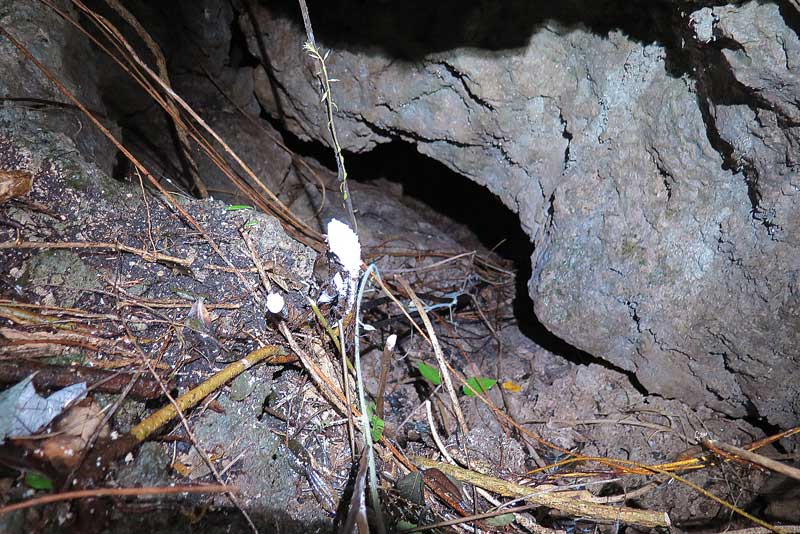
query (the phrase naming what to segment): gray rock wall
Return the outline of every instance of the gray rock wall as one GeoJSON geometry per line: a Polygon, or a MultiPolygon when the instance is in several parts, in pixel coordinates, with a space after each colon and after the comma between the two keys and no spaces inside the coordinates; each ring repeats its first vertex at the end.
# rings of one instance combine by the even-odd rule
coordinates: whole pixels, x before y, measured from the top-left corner
{"type": "MultiPolygon", "coordinates": [[[[35,65],[27,60],[9,40],[0,36],[0,96],[3,100],[0,110],[0,130],[11,128],[20,121],[35,123],[46,121],[48,130],[58,132],[74,139],[78,148],[85,157],[93,159],[104,173],[111,173],[115,151],[112,145],[81,113],[35,65]]],[[[34,0],[0,0],[0,25],[25,46],[74,95],[108,127],[113,129],[114,125],[106,119],[106,109],[95,81],[98,76],[95,68],[97,56],[86,38],[74,27],[42,3],[34,0]]],[[[78,15],[70,2],[55,2],[63,13],[75,19],[78,15]]]]}
{"type": "MultiPolygon", "coordinates": [[[[342,146],[360,152],[395,138],[413,142],[418,150],[486,187],[516,213],[535,246],[530,291],[539,320],[555,334],[579,348],[635,373],[642,385],[655,394],[713,408],[731,416],[763,416],[776,425],[796,425],[800,408],[797,379],[800,312],[797,281],[800,259],[797,243],[798,84],[800,43],[776,5],[754,3],[698,9],[692,14],[658,3],[651,36],[637,32],[648,23],[604,27],[601,9],[620,9],[607,2],[583,19],[542,17],[521,42],[486,33],[502,31],[473,7],[450,15],[435,7],[419,9],[417,26],[395,28],[395,34],[418,36],[420,42],[398,43],[391,30],[391,3],[363,15],[353,6],[351,25],[343,23],[344,2],[311,12],[324,28],[340,24],[340,33],[318,31],[318,40],[334,48],[327,65],[339,82],[333,87],[342,146]],[[452,18],[463,23],[470,38],[442,38],[452,18]]],[[[262,105],[302,139],[328,139],[312,63],[301,49],[305,38],[292,16],[257,7],[257,20],[272,65],[255,70],[256,92],[262,105]]],[[[244,16],[240,21],[254,55],[258,49],[253,26],[244,16]]],[[[506,19],[508,28],[520,29],[519,19],[506,19]]],[[[410,21],[397,7],[397,20],[410,21]]],[[[630,16],[645,16],[642,7],[630,16]]]]}

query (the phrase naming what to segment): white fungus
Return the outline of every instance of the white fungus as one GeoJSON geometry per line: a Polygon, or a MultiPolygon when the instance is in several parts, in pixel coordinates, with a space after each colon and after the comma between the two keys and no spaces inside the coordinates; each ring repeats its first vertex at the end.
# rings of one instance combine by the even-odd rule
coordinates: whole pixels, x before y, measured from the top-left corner
{"type": "Polygon", "coordinates": [[[349,273],[352,278],[357,278],[360,270],[361,260],[361,248],[358,237],[352,229],[346,224],[336,219],[332,219],[328,224],[327,229],[327,239],[330,251],[334,254],[349,273]]]}
{"type": "Polygon", "coordinates": [[[284,309],[285,305],[284,298],[280,294],[276,293],[270,293],[267,297],[266,302],[267,308],[271,313],[276,314],[280,313],[284,309]]]}
{"type": "Polygon", "coordinates": [[[385,345],[386,350],[391,351],[393,351],[396,344],[397,339],[397,335],[395,334],[391,334],[387,339],[385,345]]]}
{"type": "Polygon", "coordinates": [[[361,247],[356,233],[346,224],[336,219],[332,219],[327,226],[327,239],[330,252],[335,256],[349,274],[349,283],[345,284],[341,277],[332,279],[341,298],[347,297],[347,307],[348,311],[352,308],[355,298],[358,277],[360,272],[361,260],[361,247]]]}

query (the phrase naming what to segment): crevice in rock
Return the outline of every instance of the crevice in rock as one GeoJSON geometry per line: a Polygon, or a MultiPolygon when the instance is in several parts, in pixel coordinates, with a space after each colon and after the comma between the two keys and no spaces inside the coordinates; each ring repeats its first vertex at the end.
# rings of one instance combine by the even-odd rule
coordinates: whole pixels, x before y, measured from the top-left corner
{"type": "MultiPolygon", "coordinates": [[[[368,153],[347,156],[349,173],[358,180],[382,177],[403,185],[404,194],[424,203],[433,210],[467,226],[485,247],[492,249],[503,257],[513,262],[516,275],[516,284],[513,311],[520,331],[540,346],[574,364],[583,365],[595,364],[626,376],[634,388],[643,395],[649,395],[648,391],[633,373],[577,348],[549,331],[537,318],[527,288],[527,282],[532,274],[530,260],[534,247],[519,226],[518,218],[485,188],[469,180],[438,162],[416,152],[412,144],[396,141],[379,147],[368,153]]],[[[550,195],[549,215],[552,219],[554,195],[550,195]]]]}
{"type": "MultiPolygon", "coordinates": [[[[467,227],[487,249],[492,249],[502,257],[513,262],[516,278],[513,312],[520,331],[540,346],[572,363],[580,365],[596,364],[626,376],[634,388],[643,395],[650,394],[633,373],[579,349],[549,331],[535,315],[533,304],[527,290],[527,282],[531,275],[530,259],[534,248],[519,224],[518,217],[484,187],[455,172],[439,162],[417,152],[413,144],[398,139],[362,154],[345,153],[345,159],[350,179],[367,183],[382,178],[402,185],[404,194],[428,206],[431,210],[467,227]]],[[[317,158],[334,172],[335,164],[330,149],[314,142],[305,142],[283,131],[286,145],[298,154],[317,158]]],[[[554,194],[550,194],[548,215],[552,221],[554,194]]]]}
{"type": "MultiPolygon", "coordinates": [[[[270,66],[268,53],[267,55],[265,44],[262,39],[256,39],[259,52],[259,57],[251,53],[247,43],[247,39],[238,17],[235,16],[231,22],[230,28],[231,32],[231,38],[228,56],[228,64],[232,67],[241,67],[245,66],[254,67],[261,65],[270,66]]],[[[256,28],[255,35],[260,36],[264,35],[259,30],[258,22],[254,18],[249,2],[243,2],[243,12],[247,15],[245,19],[256,28]]],[[[268,71],[272,70],[267,67],[268,71]]]]}
{"type": "Polygon", "coordinates": [[[469,98],[480,106],[490,111],[494,111],[495,109],[490,103],[482,99],[471,90],[468,83],[469,77],[456,69],[453,65],[445,61],[440,61],[435,63],[442,66],[448,71],[448,73],[460,82],[465,92],[469,97],[469,98]]]}
{"type": "Polygon", "coordinates": [[[751,208],[751,215],[754,221],[760,222],[769,231],[771,223],[764,217],[761,205],[761,194],[758,188],[758,178],[755,170],[735,156],[733,146],[721,136],[717,128],[712,109],[712,102],[720,102],[711,95],[715,91],[708,87],[724,83],[719,81],[711,83],[707,81],[702,83],[698,81],[697,101],[705,125],[707,138],[712,147],[719,153],[723,161],[723,169],[741,173],[744,179],[751,208]]]}
{"type": "MultiPolygon", "coordinates": [[[[260,58],[253,58],[264,68],[269,84],[269,88],[275,104],[275,112],[281,124],[285,119],[285,114],[281,87],[272,66],[273,64],[264,41],[264,35],[261,29],[256,15],[251,4],[251,0],[246,0],[241,3],[246,20],[253,26],[256,43],[259,53],[260,58]]],[[[239,47],[249,50],[244,32],[241,25],[236,22],[238,17],[234,17],[234,24],[237,28],[232,33],[231,51],[233,51],[234,43],[238,43],[239,47]]]]}
{"type": "Polygon", "coordinates": [[[673,190],[673,185],[676,181],[675,178],[664,165],[658,152],[654,147],[650,154],[654,164],[656,167],[661,177],[667,196],[667,202],[671,201],[673,190]]]}
{"type": "Polygon", "coordinates": [[[567,142],[564,152],[564,156],[562,173],[566,173],[569,168],[570,164],[570,151],[571,143],[573,138],[573,134],[569,130],[567,121],[563,114],[563,110],[559,109],[559,120],[562,126],[562,136],[567,142]]]}
{"type": "Polygon", "coordinates": [[[710,144],[722,157],[724,169],[742,173],[751,207],[751,216],[754,222],[764,227],[771,239],[777,226],[769,212],[761,205],[762,193],[758,185],[759,177],[758,172],[749,161],[737,156],[731,143],[722,137],[716,125],[714,105],[745,105],[754,111],[772,108],[762,98],[735,78],[722,52],[723,49],[740,50],[742,45],[729,39],[721,38],[708,45],[697,43],[689,31],[685,36],[689,45],[689,54],[694,65],[694,74],[697,84],[697,101],[706,129],[706,134],[710,144]]]}
{"type": "Polygon", "coordinates": [[[554,220],[555,206],[554,207],[555,199],[555,192],[553,192],[548,199],[547,204],[547,227],[548,229],[552,228],[554,224],[554,220]]]}

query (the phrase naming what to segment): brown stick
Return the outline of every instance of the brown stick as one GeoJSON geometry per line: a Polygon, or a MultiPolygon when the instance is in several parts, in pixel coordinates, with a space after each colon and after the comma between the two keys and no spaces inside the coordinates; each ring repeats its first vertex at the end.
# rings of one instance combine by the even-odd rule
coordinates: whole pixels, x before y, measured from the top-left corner
{"type": "Polygon", "coordinates": [[[14,511],[51,503],[90,497],[117,496],[130,496],[187,493],[206,493],[239,492],[238,486],[224,485],[203,485],[199,486],[179,486],[157,487],[125,488],[105,488],[67,492],[43,496],[5,506],[0,508],[0,515],[14,511]]]}
{"type": "MultiPolygon", "coordinates": [[[[65,387],[81,381],[87,382],[89,388],[97,392],[118,394],[125,389],[133,376],[131,373],[121,373],[81,366],[76,367],[44,364],[32,361],[16,361],[12,362],[0,362],[0,383],[16,383],[35,372],[33,383],[37,388],[48,387],[65,387]]],[[[158,384],[150,378],[140,377],[130,391],[130,396],[143,400],[155,399],[161,396],[162,392],[158,384]]]]}
{"type": "Polygon", "coordinates": [[[398,275],[397,279],[401,286],[411,299],[415,306],[427,330],[434,353],[439,364],[440,373],[448,393],[462,433],[466,437],[469,431],[454,388],[448,367],[431,322],[426,312],[423,304],[405,279],[398,275]]]}
{"type": "Polygon", "coordinates": [[[800,480],[800,469],[795,468],[769,458],[726,443],[710,439],[703,440],[703,445],[714,452],[720,450],[738,457],[788,477],[800,480]]]}
{"type": "Polygon", "coordinates": [[[17,241],[9,241],[0,244],[0,249],[110,249],[119,252],[126,252],[138,255],[146,261],[151,263],[160,262],[166,262],[180,265],[186,267],[190,267],[194,260],[186,258],[179,258],[159,253],[152,252],[117,243],[93,242],[39,242],[17,241]]]}
{"type": "Polygon", "coordinates": [[[575,517],[583,517],[599,520],[618,521],[649,527],[669,527],[671,523],[667,513],[647,510],[640,510],[627,507],[608,506],[564,496],[557,493],[536,493],[536,489],[521,485],[510,483],[500,479],[468,470],[448,464],[436,462],[427,458],[412,456],[410,460],[422,466],[429,468],[436,468],[448,475],[458,479],[475,485],[487,490],[507,496],[522,498],[532,503],[561,511],[575,517]]]}

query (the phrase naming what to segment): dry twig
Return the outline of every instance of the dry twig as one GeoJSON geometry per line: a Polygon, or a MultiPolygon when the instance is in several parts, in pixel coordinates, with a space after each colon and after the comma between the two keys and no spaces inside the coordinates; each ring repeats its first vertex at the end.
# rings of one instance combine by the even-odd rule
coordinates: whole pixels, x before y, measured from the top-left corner
{"type": "Polygon", "coordinates": [[[521,497],[532,503],[559,510],[575,517],[584,517],[598,520],[619,521],[647,527],[667,527],[671,525],[668,515],[664,512],[641,510],[625,507],[614,507],[597,504],[589,501],[577,499],[554,492],[549,493],[532,491],[531,487],[510,483],[503,480],[464,469],[448,464],[433,461],[423,457],[410,457],[413,462],[428,468],[437,468],[450,476],[502,495],[514,497],[521,497]]]}
{"type": "Polygon", "coordinates": [[[0,515],[14,511],[56,502],[85,498],[152,495],[187,493],[219,493],[228,492],[239,493],[238,486],[208,484],[210,485],[126,488],[100,488],[67,492],[41,496],[17,503],[0,507],[0,515]]]}

